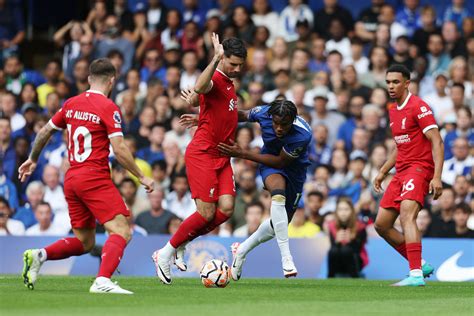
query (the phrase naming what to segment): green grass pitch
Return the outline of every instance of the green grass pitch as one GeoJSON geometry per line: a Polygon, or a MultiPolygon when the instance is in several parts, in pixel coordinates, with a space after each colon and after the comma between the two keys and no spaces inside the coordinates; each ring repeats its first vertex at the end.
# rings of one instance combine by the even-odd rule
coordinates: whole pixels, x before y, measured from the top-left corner
{"type": "Polygon", "coordinates": [[[90,316],[95,315],[130,316],[153,315],[236,315],[272,315],[298,316],[321,315],[443,315],[474,315],[474,283],[451,283],[429,282],[425,288],[397,288],[389,286],[390,281],[375,281],[344,279],[327,280],[279,279],[244,279],[238,282],[232,282],[224,289],[213,288],[209,289],[203,287],[199,279],[174,279],[171,286],[162,285],[156,278],[117,277],[116,280],[126,289],[134,291],[134,295],[115,295],[89,294],[88,289],[92,281],[93,277],[63,277],[41,276],[34,291],[26,289],[19,276],[0,276],[0,316],[13,315],[77,315],[90,316]]]}

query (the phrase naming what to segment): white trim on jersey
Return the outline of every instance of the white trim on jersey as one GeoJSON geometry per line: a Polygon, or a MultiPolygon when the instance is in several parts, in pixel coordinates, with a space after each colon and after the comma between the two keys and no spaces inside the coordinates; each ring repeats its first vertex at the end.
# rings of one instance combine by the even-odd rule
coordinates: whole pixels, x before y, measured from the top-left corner
{"type": "Polygon", "coordinates": [[[108,135],[108,137],[109,139],[114,137],[123,136],[123,133],[121,132],[115,132],[108,135]]]}
{"type": "Polygon", "coordinates": [[[64,130],[63,129],[57,126],[53,123],[51,119],[48,121],[48,124],[54,129],[60,131],[64,130]]]}
{"type": "Polygon", "coordinates": [[[90,89],[85,92],[90,93],[100,94],[104,96],[105,98],[105,94],[103,92],[96,90],[92,90],[90,89]]]}
{"type": "Polygon", "coordinates": [[[431,124],[433,125],[430,125],[424,128],[422,132],[425,134],[426,132],[434,128],[438,128],[439,127],[435,124],[431,124]]]}
{"type": "Polygon", "coordinates": [[[226,77],[230,79],[224,72],[217,68],[216,69],[216,70],[226,77]]]}
{"type": "Polygon", "coordinates": [[[294,158],[298,158],[299,156],[292,155],[291,153],[287,152],[285,148],[283,146],[282,149],[285,153],[286,154],[291,157],[294,158]]]}
{"type": "Polygon", "coordinates": [[[312,132],[298,119],[304,120],[304,119],[298,116],[295,120],[293,124],[297,126],[302,128],[310,133],[312,132]]]}
{"type": "Polygon", "coordinates": [[[409,92],[406,98],[403,103],[399,106],[397,104],[397,110],[401,110],[405,107],[409,100],[412,95],[411,92],[409,92]]]}

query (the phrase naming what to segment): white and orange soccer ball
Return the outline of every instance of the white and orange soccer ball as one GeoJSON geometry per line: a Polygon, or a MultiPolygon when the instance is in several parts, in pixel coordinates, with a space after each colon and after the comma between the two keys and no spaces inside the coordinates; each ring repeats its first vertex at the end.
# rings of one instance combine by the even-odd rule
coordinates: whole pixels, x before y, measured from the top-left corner
{"type": "Polygon", "coordinates": [[[202,268],[200,272],[200,277],[202,282],[204,286],[209,288],[212,287],[218,287],[223,288],[227,286],[230,280],[230,269],[227,263],[221,260],[214,259],[205,263],[202,268]]]}

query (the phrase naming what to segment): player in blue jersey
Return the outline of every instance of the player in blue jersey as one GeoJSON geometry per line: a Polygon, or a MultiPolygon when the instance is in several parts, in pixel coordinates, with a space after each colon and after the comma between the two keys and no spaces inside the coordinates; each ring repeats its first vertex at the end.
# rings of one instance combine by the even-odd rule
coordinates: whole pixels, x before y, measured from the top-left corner
{"type": "MultiPolygon", "coordinates": [[[[272,194],[271,218],[263,222],[254,234],[241,244],[233,244],[233,251],[234,257],[231,270],[232,278],[236,281],[240,279],[243,264],[249,251],[264,242],[276,237],[282,258],[283,273],[285,277],[293,277],[298,274],[290,252],[288,238],[288,224],[291,219],[300,199],[306,177],[307,168],[310,164],[308,157],[308,147],[312,137],[312,131],[310,127],[301,117],[297,116],[297,107],[289,100],[277,100],[267,105],[256,107],[249,111],[239,111],[239,121],[256,122],[260,124],[264,145],[260,153],[242,149],[234,141],[230,145],[222,143],[218,145],[219,150],[224,154],[254,161],[260,163],[259,170],[266,188],[272,194]]],[[[187,127],[196,125],[197,120],[195,115],[183,115],[180,122],[187,127]]],[[[183,257],[183,253],[178,251],[176,261],[180,262],[183,257]]],[[[183,91],[183,98],[192,104],[186,91],[183,91]]]]}

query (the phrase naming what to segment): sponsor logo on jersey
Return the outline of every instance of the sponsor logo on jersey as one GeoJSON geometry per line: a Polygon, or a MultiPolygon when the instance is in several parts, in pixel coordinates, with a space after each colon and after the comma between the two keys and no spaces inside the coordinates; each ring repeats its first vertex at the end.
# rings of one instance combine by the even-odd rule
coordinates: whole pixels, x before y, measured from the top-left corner
{"type": "Polygon", "coordinates": [[[420,108],[423,113],[426,112],[427,112],[427,108],[425,106],[421,106],[421,108],[420,108]]]}
{"type": "MultiPolygon", "coordinates": [[[[421,115],[420,113],[417,117],[419,118],[417,119],[421,119],[429,115],[432,115],[433,114],[431,110],[427,111],[424,111],[421,115]]],[[[422,109],[424,108],[423,106],[422,109]]],[[[426,108],[424,109],[426,110],[426,108]]]]}
{"type": "Polygon", "coordinates": [[[411,140],[408,134],[404,134],[404,135],[395,136],[394,139],[397,144],[407,143],[411,142],[411,140]]]}
{"type": "Polygon", "coordinates": [[[113,119],[116,123],[121,124],[122,120],[121,122],[121,117],[119,112],[118,111],[114,111],[113,115],[113,119]]]}

